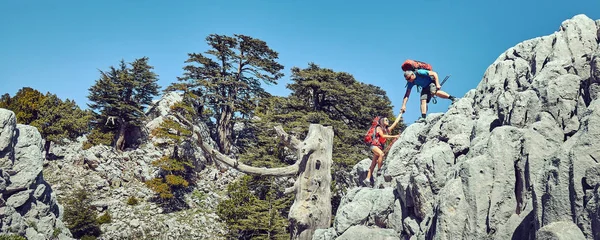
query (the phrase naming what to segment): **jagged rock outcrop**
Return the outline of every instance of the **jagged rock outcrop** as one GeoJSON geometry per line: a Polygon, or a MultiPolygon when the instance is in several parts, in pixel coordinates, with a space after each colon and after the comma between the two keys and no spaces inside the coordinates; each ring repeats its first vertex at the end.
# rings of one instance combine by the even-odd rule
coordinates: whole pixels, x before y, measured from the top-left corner
{"type": "Polygon", "coordinates": [[[28,125],[17,124],[14,112],[0,108],[0,233],[5,234],[17,234],[32,240],[37,239],[72,239],[71,233],[62,221],[63,213],[62,207],[57,201],[51,186],[46,181],[42,173],[44,157],[42,153],[42,137],[36,128],[28,125]]]}
{"type": "MultiPolygon", "coordinates": [[[[318,230],[312,239],[344,239],[348,233],[379,239],[388,237],[393,229],[395,234],[389,239],[600,239],[600,46],[600,20],[596,22],[584,15],[578,15],[563,22],[558,31],[550,35],[527,40],[505,51],[486,71],[479,85],[450,107],[447,112],[430,114],[426,123],[415,123],[410,125],[392,147],[383,167],[383,174],[376,177],[376,189],[357,187],[349,191],[342,201],[332,228],[318,230]]],[[[354,173],[361,174],[363,167],[355,166],[354,173]]]]}

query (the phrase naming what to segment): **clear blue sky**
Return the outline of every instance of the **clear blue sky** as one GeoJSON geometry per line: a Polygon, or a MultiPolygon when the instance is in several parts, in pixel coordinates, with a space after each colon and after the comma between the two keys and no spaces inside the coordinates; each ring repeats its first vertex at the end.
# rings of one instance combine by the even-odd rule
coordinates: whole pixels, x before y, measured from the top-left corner
{"type": "MultiPolygon", "coordinates": [[[[600,0],[558,1],[527,1],[516,0],[494,1],[468,0],[372,1],[352,1],[330,0],[325,1],[301,0],[205,1],[106,0],[98,1],[64,0],[50,1],[44,0],[32,1],[5,0],[0,2],[0,94],[8,93],[12,96],[22,87],[28,86],[45,93],[49,91],[64,99],[74,99],[81,107],[86,107],[88,90],[99,76],[98,69],[105,70],[111,65],[116,66],[121,59],[130,61],[147,55],[160,78],[159,84],[164,88],[182,74],[186,53],[207,51],[205,37],[212,33],[227,34],[240,33],[261,39],[280,54],[280,63],[285,66],[284,77],[277,86],[266,88],[272,94],[286,96],[289,92],[285,87],[289,80],[291,66],[306,67],[310,61],[324,67],[353,74],[357,80],[382,87],[391,99],[396,115],[401,107],[405,84],[400,66],[403,61],[408,58],[430,62],[441,76],[453,75],[442,88],[451,94],[461,97],[469,90],[476,87],[487,67],[505,50],[524,40],[553,33],[563,21],[577,14],[584,14],[593,19],[600,19],[600,0]]],[[[414,88],[404,116],[407,123],[412,123],[420,114],[416,90],[414,88]]],[[[440,99],[437,105],[430,104],[430,112],[445,112],[450,101],[440,99]]]]}

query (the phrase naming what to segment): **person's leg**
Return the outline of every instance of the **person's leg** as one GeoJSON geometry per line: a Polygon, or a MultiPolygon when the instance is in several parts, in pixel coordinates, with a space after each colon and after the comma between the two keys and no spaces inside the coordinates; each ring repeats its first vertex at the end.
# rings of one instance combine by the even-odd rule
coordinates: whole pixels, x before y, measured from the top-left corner
{"type": "Polygon", "coordinates": [[[378,172],[381,169],[382,165],[383,158],[384,154],[382,149],[378,147],[375,147],[374,150],[376,152],[377,158],[378,168],[378,172]]]}
{"type": "Polygon", "coordinates": [[[421,116],[418,121],[424,120],[426,118],[427,110],[427,104],[431,98],[430,90],[428,86],[427,88],[424,88],[421,90],[420,103],[421,116]]]}
{"type": "Polygon", "coordinates": [[[374,146],[371,146],[371,150],[373,153],[373,157],[372,162],[369,168],[367,175],[366,180],[369,180],[371,177],[375,167],[377,163],[378,155],[376,149],[380,149],[374,146]]]}
{"type": "Polygon", "coordinates": [[[456,98],[445,92],[441,90],[437,90],[437,88],[434,83],[431,83],[429,86],[431,92],[435,95],[441,98],[445,99],[449,99],[453,101],[454,102],[456,98]]]}

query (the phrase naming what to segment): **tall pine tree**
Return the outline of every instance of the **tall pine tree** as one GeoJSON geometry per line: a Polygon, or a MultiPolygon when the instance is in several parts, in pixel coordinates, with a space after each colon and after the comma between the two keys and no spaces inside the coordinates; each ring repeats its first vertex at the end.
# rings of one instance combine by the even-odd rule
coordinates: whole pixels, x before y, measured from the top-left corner
{"type": "Polygon", "coordinates": [[[222,153],[229,154],[231,150],[233,128],[237,116],[247,119],[251,117],[256,100],[267,95],[260,82],[268,84],[276,84],[278,79],[284,75],[280,72],[284,67],[275,61],[279,54],[271,49],[264,41],[248,36],[236,34],[231,36],[212,34],[205,39],[211,48],[203,54],[199,53],[190,53],[188,58],[185,62],[191,64],[184,67],[185,73],[179,80],[187,83],[190,89],[194,89],[198,92],[202,92],[205,106],[211,110],[209,114],[215,121],[217,132],[217,142],[222,153]]]}
{"type": "Polygon", "coordinates": [[[158,75],[152,71],[153,67],[148,64],[148,58],[144,57],[135,60],[130,64],[130,68],[122,59],[118,68],[111,66],[109,72],[100,71],[101,75],[94,85],[89,90],[89,99],[92,103],[87,105],[95,111],[95,121],[96,127],[103,128],[107,131],[111,131],[117,135],[115,146],[116,150],[124,150],[126,143],[126,135],[131,128],[142,125],[143,120],[145,120],[145,108],[152,102],[152,98],[159,94],[158,75]]]}

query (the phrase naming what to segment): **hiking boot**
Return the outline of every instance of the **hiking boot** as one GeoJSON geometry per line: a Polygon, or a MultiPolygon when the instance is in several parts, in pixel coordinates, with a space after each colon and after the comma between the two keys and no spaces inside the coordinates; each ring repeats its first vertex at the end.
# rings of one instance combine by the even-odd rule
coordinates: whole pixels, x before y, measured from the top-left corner
{"type": "Polygon", "coordinates": [[[451,103],[452,104],[456,103],[456,102],[460,99],[456,97],[452,97],[451,99],[450,97],[451,103]]]}
{"type": "Polygon", "coordinates": [[[426,118],[422,117],[419,118],[419,119],[414,122],[416,123],[426,123],[426,118]]]}
{"type": "Polygon", "coordinates": [[[371,181],[369,179],[365,179],[361,182],[364,187],[372,187],[371,181]]]}
{"type": "Polygon", "coordinates": [[[379,171],[378,169],[376,173],[377,175],[376,174],[377,177],[381,176],[383,171],[381,170],[383,169],[379,169],[379,171]]]}

